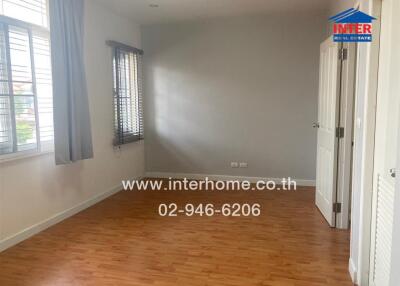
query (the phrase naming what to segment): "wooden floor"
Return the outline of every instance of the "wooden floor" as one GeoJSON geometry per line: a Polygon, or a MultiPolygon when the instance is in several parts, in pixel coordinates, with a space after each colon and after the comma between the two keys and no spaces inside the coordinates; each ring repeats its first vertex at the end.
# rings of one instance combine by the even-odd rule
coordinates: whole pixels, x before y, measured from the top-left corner
{"type": "Polygon", "coordinates": [[[25,285],[33,286],[40,285],[177,285],[213,285],[249,286],[253,285],[288,286],[309,286],[324,285],[341,286],[352,285],[348,274],[349,232],[330,229],[314,205],[314,190],[306,188],[298,191],[241,192],[229,191],[206,192],[202,191],[162,191],[122,192],[84,211],[0,254],[0,286],[25,285]],[[158,204],[167,202],[176,202],[181,205],[188,203],[213,203],[217,205],[224,203],[261,203],[263,214],[259,217],[176,217],[166,218],[158,216],[158,204]]]}

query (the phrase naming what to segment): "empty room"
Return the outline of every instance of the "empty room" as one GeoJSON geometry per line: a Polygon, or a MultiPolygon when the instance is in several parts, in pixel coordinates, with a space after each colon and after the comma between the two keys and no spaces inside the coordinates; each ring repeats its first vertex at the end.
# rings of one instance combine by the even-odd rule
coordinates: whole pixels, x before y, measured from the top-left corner
{"type": "Polygon", "coordinates": [[[155,286],[191,285],[234,286],[400,286],[400,182],[396,174],[400,161],[400,2],[395,0],[24,0],[0,0],[0,286],[110,285],[155,286]]]}

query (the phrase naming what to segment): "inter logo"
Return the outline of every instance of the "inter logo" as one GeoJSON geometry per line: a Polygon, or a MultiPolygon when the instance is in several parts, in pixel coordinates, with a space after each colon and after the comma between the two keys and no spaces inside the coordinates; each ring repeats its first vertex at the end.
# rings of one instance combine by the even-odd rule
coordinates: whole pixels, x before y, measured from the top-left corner
{"type": "Polygon", "coordinates": [[[333,22],[333,38],[334,42],[372,42],[372,21],[377,19],[373,17],[356,9],[351,8],[336,15],[328,19],[333,22]]]}

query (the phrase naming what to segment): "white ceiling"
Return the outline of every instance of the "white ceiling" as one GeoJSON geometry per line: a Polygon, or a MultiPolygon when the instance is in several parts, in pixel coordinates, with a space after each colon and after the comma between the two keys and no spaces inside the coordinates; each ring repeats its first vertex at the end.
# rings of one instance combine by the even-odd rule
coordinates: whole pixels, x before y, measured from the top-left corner
{"type": "Polygon", "coordinates": [[[228,16],[234,16],[260,14],[264,14],[285,11],[300,11],[323,10],[328,8],[330,0],[97,0],[107,7],[121,15],[127,16],[139,24],[150,24],[191,20],[195,20],[228,16]],[[151,8],[149,4],[158,4],[159,8],[151,8]]]}

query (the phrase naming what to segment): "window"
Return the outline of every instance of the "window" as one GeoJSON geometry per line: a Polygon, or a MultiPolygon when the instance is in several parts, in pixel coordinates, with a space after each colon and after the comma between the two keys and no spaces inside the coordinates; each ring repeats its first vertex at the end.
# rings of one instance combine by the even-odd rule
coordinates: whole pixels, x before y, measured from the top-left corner
{"type": "Polygon", "coordinates": [[[8,17],[24,21],[33,24],[44,27],[48,27],[48,13],[47,0],[0,0],[0,14],[8,17]]]}
{"type": "Polygon", "coordinates": [[[0,53],[0,155],[22,152],[29,152],[46,151],[52,149],[53,143],[53,113],[50,44],[47,16],[47,5],[45,0],[0,0],[0,53]]]}
{"type": "Polygon", "coordinates": [[[143,139],[142,105],[141,101],[142,97],[141,78],[141,65],[142,51],[120,44],[113,42],[109,42],[109,44],[113,45],[113,68],[114,90],[114,122],[115,128],[114,145],[120,145],[136,141],[143,139]]]}

